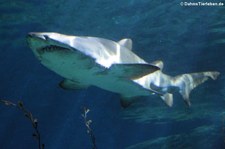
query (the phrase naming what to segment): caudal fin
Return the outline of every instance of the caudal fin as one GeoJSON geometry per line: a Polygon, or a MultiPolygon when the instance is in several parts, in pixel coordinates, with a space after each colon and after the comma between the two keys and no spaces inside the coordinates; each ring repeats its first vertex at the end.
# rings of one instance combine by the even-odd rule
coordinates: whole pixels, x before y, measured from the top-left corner
{"type": "Polygon", "coordinates": [[[189,97],[190,92],[196,87],[201,84],[208,80],[210,78],[214,80],[216,80],[220,73],[216,71],[209,71],[207,72],[203,72],[195,73],[185,74],[174,77],[174,81],[173,79],[174,86],[175,86],[179,87],[179,91],[183,98],[185,102],[189,107],[191,104],[189,97]]]}

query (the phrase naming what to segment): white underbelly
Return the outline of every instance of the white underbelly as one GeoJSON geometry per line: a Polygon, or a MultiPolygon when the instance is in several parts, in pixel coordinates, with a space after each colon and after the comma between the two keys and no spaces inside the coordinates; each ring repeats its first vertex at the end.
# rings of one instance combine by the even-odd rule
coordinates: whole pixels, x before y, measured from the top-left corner
{"type": "Polygon", "coordinates": [[[124,96],[128,97],[141,96],[145,96],[150,95],[150,91],[147,90],[138,84],[131,80],[127,79],[122,79],[106,73],[107,74],[103,73],[108,69],[103,67],[98,64],[92,59],[84,58],[80,58],[80,55],[73,54],[66,57],[66,58],[59,57],[56,55],[49,55],[45,60],[44,57],[41,63],[47,67],[51,70],[63,77],[77,82],[80,82],[81,84],[97,86],[97,87],[116,93],[118,93],[124,96]]]}

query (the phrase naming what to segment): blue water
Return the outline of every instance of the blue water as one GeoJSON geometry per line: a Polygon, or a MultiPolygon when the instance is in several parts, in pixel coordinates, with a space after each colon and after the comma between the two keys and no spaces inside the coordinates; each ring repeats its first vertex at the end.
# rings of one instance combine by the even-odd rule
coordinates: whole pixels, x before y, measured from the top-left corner
{"type": "MultiPolygon", "coordinates": [[[[97,0],[93,1],[81,0],[48,0],[44,1],[32,0],[1,0],[0,7],[0,98],[16,102],[21,100],[39,121],[38,127],[41,133],[42,140],[46,149],[91,149],[92,145],[81,115],[83,106],[90,108],[88,118],[93,121],[91,125],[95,136],[98,149],[172,149],[176,148],[189,149],[200,149],[225,148],[225,79],[224,75],[225,69],[225,7],[182,7],[179,0],[160,0],[156,1],[144,0],[125,0],[121,1],[107,0],[97,0]],[[136,105],[126,109],[121,108],[118,95],[93,87],[84,90],[68,91],[59,88],[58,83],[63,79],[40,64],[27,45],[26,40],[27,32],[57,32],[65,34],[93,36],[105,38],[117,41],[123,38],[131,38],[133,42],[133,51],[148,62],[152,62],[159,59],[163,60],[165,65],[164,72],[170,75],[176,75],[184,73],[212,70],[222,72],[217,81],[208,81],[194,90],[191,94],[192,107],[187,109],[179,94],[175,94],[173,108],[165,106],[158,96],[145,97],[136,105]]],[[[22,112],[15,108],[0,105],[0,149],[38,149],[37,143],[32,136],[33,129],[29,120],[24,117],[22,112]]]]}

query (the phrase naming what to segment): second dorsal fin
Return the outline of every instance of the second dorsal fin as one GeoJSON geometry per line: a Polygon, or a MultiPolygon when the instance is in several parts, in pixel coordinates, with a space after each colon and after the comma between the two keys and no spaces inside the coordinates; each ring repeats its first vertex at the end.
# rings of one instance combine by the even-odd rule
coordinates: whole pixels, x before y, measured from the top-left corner
{"type": "Polygon", "coordinates": [[[159,60],[152,62],[151,64],[160,68],[160,70],[162,70],[164,66],[163,61],[159,60]]]}

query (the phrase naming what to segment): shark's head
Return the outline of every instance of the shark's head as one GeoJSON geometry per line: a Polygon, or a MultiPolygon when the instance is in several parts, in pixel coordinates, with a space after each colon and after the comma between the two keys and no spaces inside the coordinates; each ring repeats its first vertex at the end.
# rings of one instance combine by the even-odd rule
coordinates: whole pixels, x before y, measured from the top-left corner
{"type": "Polygon", "coordinates": [[[65,35],[57,33],[50,33],[40,32],[36,33],[32,32],[27,35],[27,41],[29,46],[32,50],[35,56],[40,60],[41,64],[42,64],[51,70],[64,77],[64,78],[68,78],[70,79],[75,76],[82,73],[75,70],[80,70],[78,71],[90,69],[92,65],[94,62],[93,58],[89,56],[87,56],[84,49],[91,49],[84,45],[91,45],[86,42],[89,38],[83,37],[65,35]]]}
{"type": "Polygon", "coordinates": [[[27,36],[27,41],[29,46],[32,50],[35,56],[40,60],[41,64],[42,64],[51,70],[62,76],[66,78],[71,78],[72,74],[71,69],[80,67],[80,66],[85,68],[86,64],[82,58],[82,55],[77,52],[76,48],[72,46],[74,42],[73,42],[76,37],[77,36],[69,36],[56,33],[29,33],[27,36]]]}
{"type": "Polygon", "coordinates": [[[56,33],[38,33],[32,32],[27,35],[27,41],[29,46],[32,50],[37,58],[40,60],[47,54],[55,54],[64,53],[68,52],[72,50],[72,48],[69,43],[73,40],[74,37],[73,36],[69,36],[56,33]]]}
{"type": "MultiPolygon", "coordinates": [[[[120,63],[121,59],[120,54],[120,48],[123,53],[127,51],[128,51],[125,57],[123,57],[123,60],[126,60],[131,55],[129,50],[124,49],[124,48],[115,42],[101,38],[93,37],[77,36],[73,36],[65,35],[57,33],[49,32],[33,32],[28,34],[27,39],[29,47],[30,47],[37,58],[44,64],[51,62],[52,63],[57,62],[61,60],[66,56],[66,59],[68,59],[68,55],[72,56],[71,52],[77,56],[76,58],[77,60],[81,59],[86,56],[94,60],[99,64],[104,66],[105,67],[110,67],[112,63],[120,63]]],[[[128,61],[128,62],[133,61],[133,59],[128,61]]],[[[131,58],[133,58],[132,55],[131,58]]]]}

